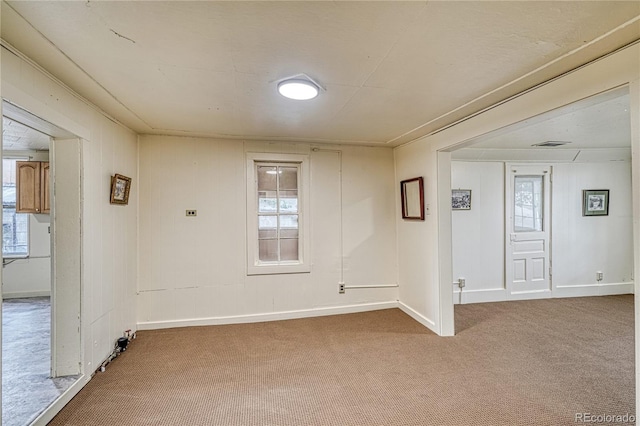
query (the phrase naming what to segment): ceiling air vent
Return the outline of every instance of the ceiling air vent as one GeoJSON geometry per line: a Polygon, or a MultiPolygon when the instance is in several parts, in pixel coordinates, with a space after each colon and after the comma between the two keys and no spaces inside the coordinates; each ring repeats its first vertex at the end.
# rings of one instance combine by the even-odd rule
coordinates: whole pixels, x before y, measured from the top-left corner
{"type": "Polygon", "coordinates": [[[560,141],[546,141],[540,143],[534,144],[531,146],[538,147],[555,147],[565,145],[570,143],[572,142],[560,141]]]}

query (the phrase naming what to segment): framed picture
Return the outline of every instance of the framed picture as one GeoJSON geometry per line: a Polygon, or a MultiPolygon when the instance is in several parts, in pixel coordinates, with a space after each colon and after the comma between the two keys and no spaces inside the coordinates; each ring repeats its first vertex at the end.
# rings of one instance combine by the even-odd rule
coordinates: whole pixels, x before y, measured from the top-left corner
{"type": "Polygon", "coordinates": [[[609,211],[609,190],[583,190],[583,216],[607,216],[609,211]]]}
{"type": "Polygon", "coordinates": [[[424,220],[424,199],[423,178],[420,177],[401,181],[401,192],[402,214],[402,219],[415,220],[424,220]]]}
{"type": "Polygon", "coordinates": [[[122,175],[116,174],[111,178],[111,189],[110,204],[116,204],[127,205],[128,201],[131,183],[131,178],[122,175]]]}
{"type": "Polygon", "coordinates": [[[453,189],[452,192],[452,210],[471,210],[471,189],[453,189]]]}

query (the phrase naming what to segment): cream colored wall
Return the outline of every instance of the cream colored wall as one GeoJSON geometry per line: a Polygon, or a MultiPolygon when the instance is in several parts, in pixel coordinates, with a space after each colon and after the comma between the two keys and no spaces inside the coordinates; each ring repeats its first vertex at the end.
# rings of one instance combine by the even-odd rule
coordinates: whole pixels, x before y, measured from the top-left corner
{"type": "Polygon", "coordinates": [[[406,145],[395,150],[396,182],[396,199],[400,201],[400,181],[417,177],[424,177],[424,197],[425,207],[429,207],[425,214],[425,221],[405,220],[401,218],[401,209],[398,201],[396,208],[397,216],[399,285],[399,299],[405,311],[426,326],[438,333],[440,323],[438,306],[439,294],[439,289],[429,283],[437,282],[437,215],[433,215],[433,208],[435,204],[437,175],[436,153],[431,151],[427,145],[415,143],[406,145]]]}
{"type": "MultiPolygon", "coordinates": [[[[505,281],[505,240],[504,205],[505,201],[504,180],[504,162],[465,162],[453,161],[451,165],[451,187],[472,190],[471,210],[451,211],[452,225],[453,282],[460,278],[465,278],[466,282],[461,300],[458,293],[454,298],[454,302],[470,303],[487,301],[506,300],[505,281]]],[[[457,286],[453,285],[454,291],[458,292],[457,286]]]]}
{"type": "Polygon", "coordinates": [[[29,61],[2,48],[2,82],[1,93],[3,98],[64,129],[82,138],[82,217],[83,231],[81,268],[83,280],[82,333],[83,348],[82,361],[84,373],[92,373],[111,351],[115,341],[125,329],[135,329],[135,295],[137,271],[137,194],[138,190],[137,173],[137,138],[134,133],[105,116],[102,112],[67,89],[29,61]],[[120,173],[134,178],[129,205],[125,207],[109,205],[110,175],[120,173]]]}
{"type": "Polygon", "coordinates": [[[631,174],[631,163],[626,161],[612,161],[614,162],[559,164],[553,166],[551,244],[553,267],[553,292],[555,297],[567,297],[589,295],[626,294],[634,292],[633,273],[634,252],[632,232],[633,224],[631,174]],[[582,217],[582,193],[584,189],[610,189],[609,214],[606,216],[592,217],[582,217]],[[597,271],[603,272],[603,280],[597,283],[596,276],[597,271]]]}
{"type": "Polygon", "coordinates": [[[138,320],[140,328],[155,328],[194,324],[209,324],[277,319],[394,306],[398,297],[397,288],[354,289],[338,295],[340,276],[340,155],[342,163],[344,281],[347,286],[396,284],[394,208],[393,158],[392,149],[336,146],[323,146],[316,150],[307,144],[264,143],[145,135],[140,137],[140,276],[138,290],[138,320]],[[298,274],[246,276],[246,169],[245,152],[273,152],[306,154],[310,156],[311,240],[312,272],[298,274]],[[197,217],[185,217],[186,209],[197,209],[197,217]]]}

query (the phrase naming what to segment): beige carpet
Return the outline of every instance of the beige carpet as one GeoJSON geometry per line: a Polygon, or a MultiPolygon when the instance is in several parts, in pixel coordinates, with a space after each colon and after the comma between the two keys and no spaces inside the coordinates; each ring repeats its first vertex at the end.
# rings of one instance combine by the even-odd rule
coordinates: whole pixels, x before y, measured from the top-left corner
{"type": "Polygon", "coordinates": [[[140,332],[128,350],[88,384],[50,424],[57,425],[526,425],[574,425],[575,414],[610,415],[635,414],[634,381],[633,295],[573,299],[563,299],[456,306],[457,337],[440,338],[398,310],[256,324],[200,327],[140,332]]]}

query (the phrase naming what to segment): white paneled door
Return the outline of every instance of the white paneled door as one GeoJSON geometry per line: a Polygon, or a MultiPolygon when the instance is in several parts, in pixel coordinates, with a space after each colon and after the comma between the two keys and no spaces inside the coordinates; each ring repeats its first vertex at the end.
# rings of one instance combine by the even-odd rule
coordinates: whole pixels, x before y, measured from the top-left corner
{"type": "Polygon", "coordinates": [[[550,238],[550,215],[551,167],[546,165],[523,165],[507,164],[505,176],[506,200],[505,206],[506,228],[505,271],[507,299],[528,299],[548,296],[551,291],[550,238]]]}

